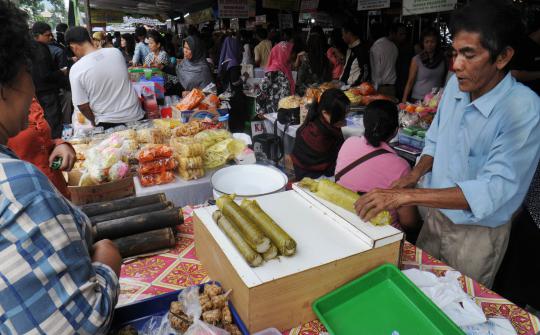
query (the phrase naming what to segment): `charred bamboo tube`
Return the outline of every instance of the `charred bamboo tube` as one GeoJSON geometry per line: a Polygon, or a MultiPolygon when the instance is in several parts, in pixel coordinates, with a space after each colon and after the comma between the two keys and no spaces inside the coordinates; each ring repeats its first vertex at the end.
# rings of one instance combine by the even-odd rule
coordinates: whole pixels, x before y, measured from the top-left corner
{"type": "Polygon", "coordinates": [[[117,246],[122,257],[125,258],[147,253],[157,250],[174,247],[176,242],[174,232],[172,228],[170,227],[127,236],[113,240],[117,246]]]}
{"type": "Polygon", "coordinates": [[[134,208],[121,210],[113,212],[103,214],[91,217],[90,218],[92,225],[95,225],[96,223],[118,219],[132,216],[140,214],[148,213],[157,211],[165,209],[169,209],[173,207],[172,202],[166,201],[168,202],[159,202],[134,208]]]}
{"type": "Polygon", "coordinates": [[[172,208],[149,213],[141,214],[123,218],[97,223],[94,227],[96,235],[96,240],[118,238],[129,235],[135,234],[167,227],[173,227],[182,223],[183,219],[182,215],[181,208],[172,208]]]}
{"type": "MultiPolygon", "coordinates": [[[[302,187],[307,188],[318,196],[330,202],[351,212],[355,213],[354,203],[361,197],[358,194],[336,183],[325,179],[315,180],[306,177],[302,179],[299,184],[302,187]]],[[[392,221],[391,214],[387,211],[382,211],[369,222],[375,225],[389,225],[392,221]]]]}
{"type": "Polygon", "coordinates": [[[235,225],[224,216],[223,216],[222,212],[218,210],[213,213],[212,217],[218,226],[227,236],[231,241],[236,248],[248,263],[251,267],[256,267],[262,264],[263,260],[261,256],[252,249],[239,232],[235,225]]]}
{"type": "MultiPolygon", "coordinates": [[[[241,207],[244,211],[249,219],[256,224],[256,225],[272,242],[281,255],[290,256],[294,254],[296,250],[296,243],[268,214],[263,211],[255,200],[250,200],[244,199],[241,204],[241,207]]],[[[269,257],[271,253],[266,256],[269,257]]]]}
{"type": "Polygon", "coordinates": [[[266,261],[268,261],[277,257],[278,255],[278,250],[276,246],[272,244],[268,251],[262,254],[263,259],[266,261]]]}
{"type": "Polygon", "coordinates": [[[165,202],[166,200],[165,194],[161,193],[140,197],[132,197],[124,198],[116,200],[90,204],[81,206],[80,209],[89,217],[126,209],[134,208],[155,203],[160,202],[165,202]]]}

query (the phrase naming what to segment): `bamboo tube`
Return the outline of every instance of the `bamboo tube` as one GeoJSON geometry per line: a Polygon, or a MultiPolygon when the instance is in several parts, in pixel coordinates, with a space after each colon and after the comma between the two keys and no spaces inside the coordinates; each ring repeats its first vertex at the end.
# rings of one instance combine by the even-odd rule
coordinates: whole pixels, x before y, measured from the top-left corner
{"type": "Polygon", "coordinates": [[[90,217],[121,210],[133,208],[155,203],[160,202],[165,202],[166,200],[165,194],[161,193],[140,197],[132,197],[124,198],[116,200],[89,204],[81,206],[80,208],[86,215],[90,217]]]}
{"type": "Polygon", "coordinates": [[[162,228],[169,227],[174,227],[182,223],[183,220],[181,208],[172,208],[149,213],[141,214],[123,218],[97,223],[94,227],[96,240],[106,239],[104,238],[112,239],[162,228]]]}
{"type": "Polygon", "coordinates": [[[137,255],[148,253],[152,251],[174,247],[176,242],[174,232],[172,228],[168,227],[143,233],[131,235],[113,240],[113,241],[117,246],[123,258],[131,257],[137,255]]]}
{"type": "Polygon", "coordinates": [[[173,207],[172,203],[167,201],[168,202],[159,202],[134,208],[126,209],[94,216],[90,218],[92,225],[95,225],[96,223],[118,219],[132,216],[140,214],[153,212],[165,209],[168,209],[173,207]]]}

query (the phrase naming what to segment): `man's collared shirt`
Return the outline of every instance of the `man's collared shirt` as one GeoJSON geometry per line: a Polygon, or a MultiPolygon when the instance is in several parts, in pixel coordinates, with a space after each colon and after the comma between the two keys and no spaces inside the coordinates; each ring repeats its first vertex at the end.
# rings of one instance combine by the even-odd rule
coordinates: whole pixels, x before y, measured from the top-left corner
{"type": "Polygon", "coordinates": [[[538,162],[540,154],[540,99],[533,91],[516,81],[509,73],[493,89],[471,103],[469,93],[461,92],[455,74],[448,82],[436,115],[432,124],[426,135],[426,144],[422,154],[434,157],[432,172],[427,176],[424,186],[428,188],[445,188],[458,187],[462,190],[471,210],[441,210],[445,215],[456,224],[472,224],[491,227],[497,227],[509,221],[524,199],[538,162]]]}
{"type": "Polygon", "coordinates": [[[117,277],[110,267],[97,262],[92,263],[89,252],[92,245],[91,228],[88,218],[60,195],[45,176],[32,164],[20,160],[6,147],[0,144],[0,334],[103,334],[107,331],[118,296],[119,286],[117,277]]]}

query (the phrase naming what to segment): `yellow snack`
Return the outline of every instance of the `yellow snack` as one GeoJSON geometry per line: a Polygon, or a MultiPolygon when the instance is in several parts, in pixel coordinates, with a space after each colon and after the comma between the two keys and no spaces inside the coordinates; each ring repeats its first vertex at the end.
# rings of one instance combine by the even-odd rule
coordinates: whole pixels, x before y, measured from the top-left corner
{"type": "MultiPolygon", "coordinates": [[[[330,202],[351,212],[356,213],[354,206],[355,202],[360,198],[360,195],[338,184],[326,179],[315,180],[306,177],[300,181],[299,186],[307,188],[318,196],[330,202]]],[[[370,222],[376,226],[392,224],[392,215],[387,211],[382,211],[374,218],[370,222]]]]}

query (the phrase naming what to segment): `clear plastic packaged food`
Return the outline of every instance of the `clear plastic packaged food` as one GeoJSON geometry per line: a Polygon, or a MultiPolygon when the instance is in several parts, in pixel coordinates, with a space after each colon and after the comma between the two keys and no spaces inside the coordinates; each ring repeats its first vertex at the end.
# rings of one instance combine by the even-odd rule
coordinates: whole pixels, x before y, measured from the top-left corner
{"type": "Polygon", "coordinates": [[[137,135],[137,141],[141,143],[160,144],[164,143],[163,142],[163,135],[160,129],[154,128],[142,128],[144,129],[139,129],[136,131],[137,135]]]}
{"type": "Polygon", "coordinates": [[[192,169],[196,169],[203,168],[204,166],[204,162],[202,156],[194,157],[185,157],[177,156],[177,158],[179,169],[185,170],[192,169]]]}
{"type": "Polygon", "coordinates": [[[169,183],[173,181],[174,181],[175,177],[173,172],[169,171],[165,171],[157,174],[153,174],[139,175],[139,178],[142,186],[145,187],[163,184],[169,183]]]}
{"type": "Polygon", "coordinates": [[[181,111],[194,109],[205,97],[204,92],[203,94],[202,90],[196,88],[189,92],[176,106],[177,109],[181,111]]]}
{"type": "Polygon", "coordinates": [[[177,167],[178,164],[174,158],[170,157],[171,158],[164,158],[155,160],[148,162],[140,163],[138,170],[139,174],[150,174],[161,173],[162,171],[173,170],[177,167]]]}
{"type": "Polygon", "coordinates": [[[178,172],[180,177],[185,180],[189,180],[198,179],[204,177],[206,171],[202,168],[196,168],[194,169],[179,169],[178,172]]]}
{"type": "Polygon", "coordinates": [[[152,161],[158,159],[163,158],[167,158],[172,157],[173,151],[171,147],[163,145],[157,145],[159,146],[145,147],[139,151],[138,158],[139,162],[143,163],[152,161]]]}
{"type": "Polygon", "coordinates": [[[204,155],[205,147],[201,143],[197,143],[194,141],[190,143],[186,141],[177,142],[171,139],[171,145],[176,154],[181,157],[195,157],[204,155]]]}

